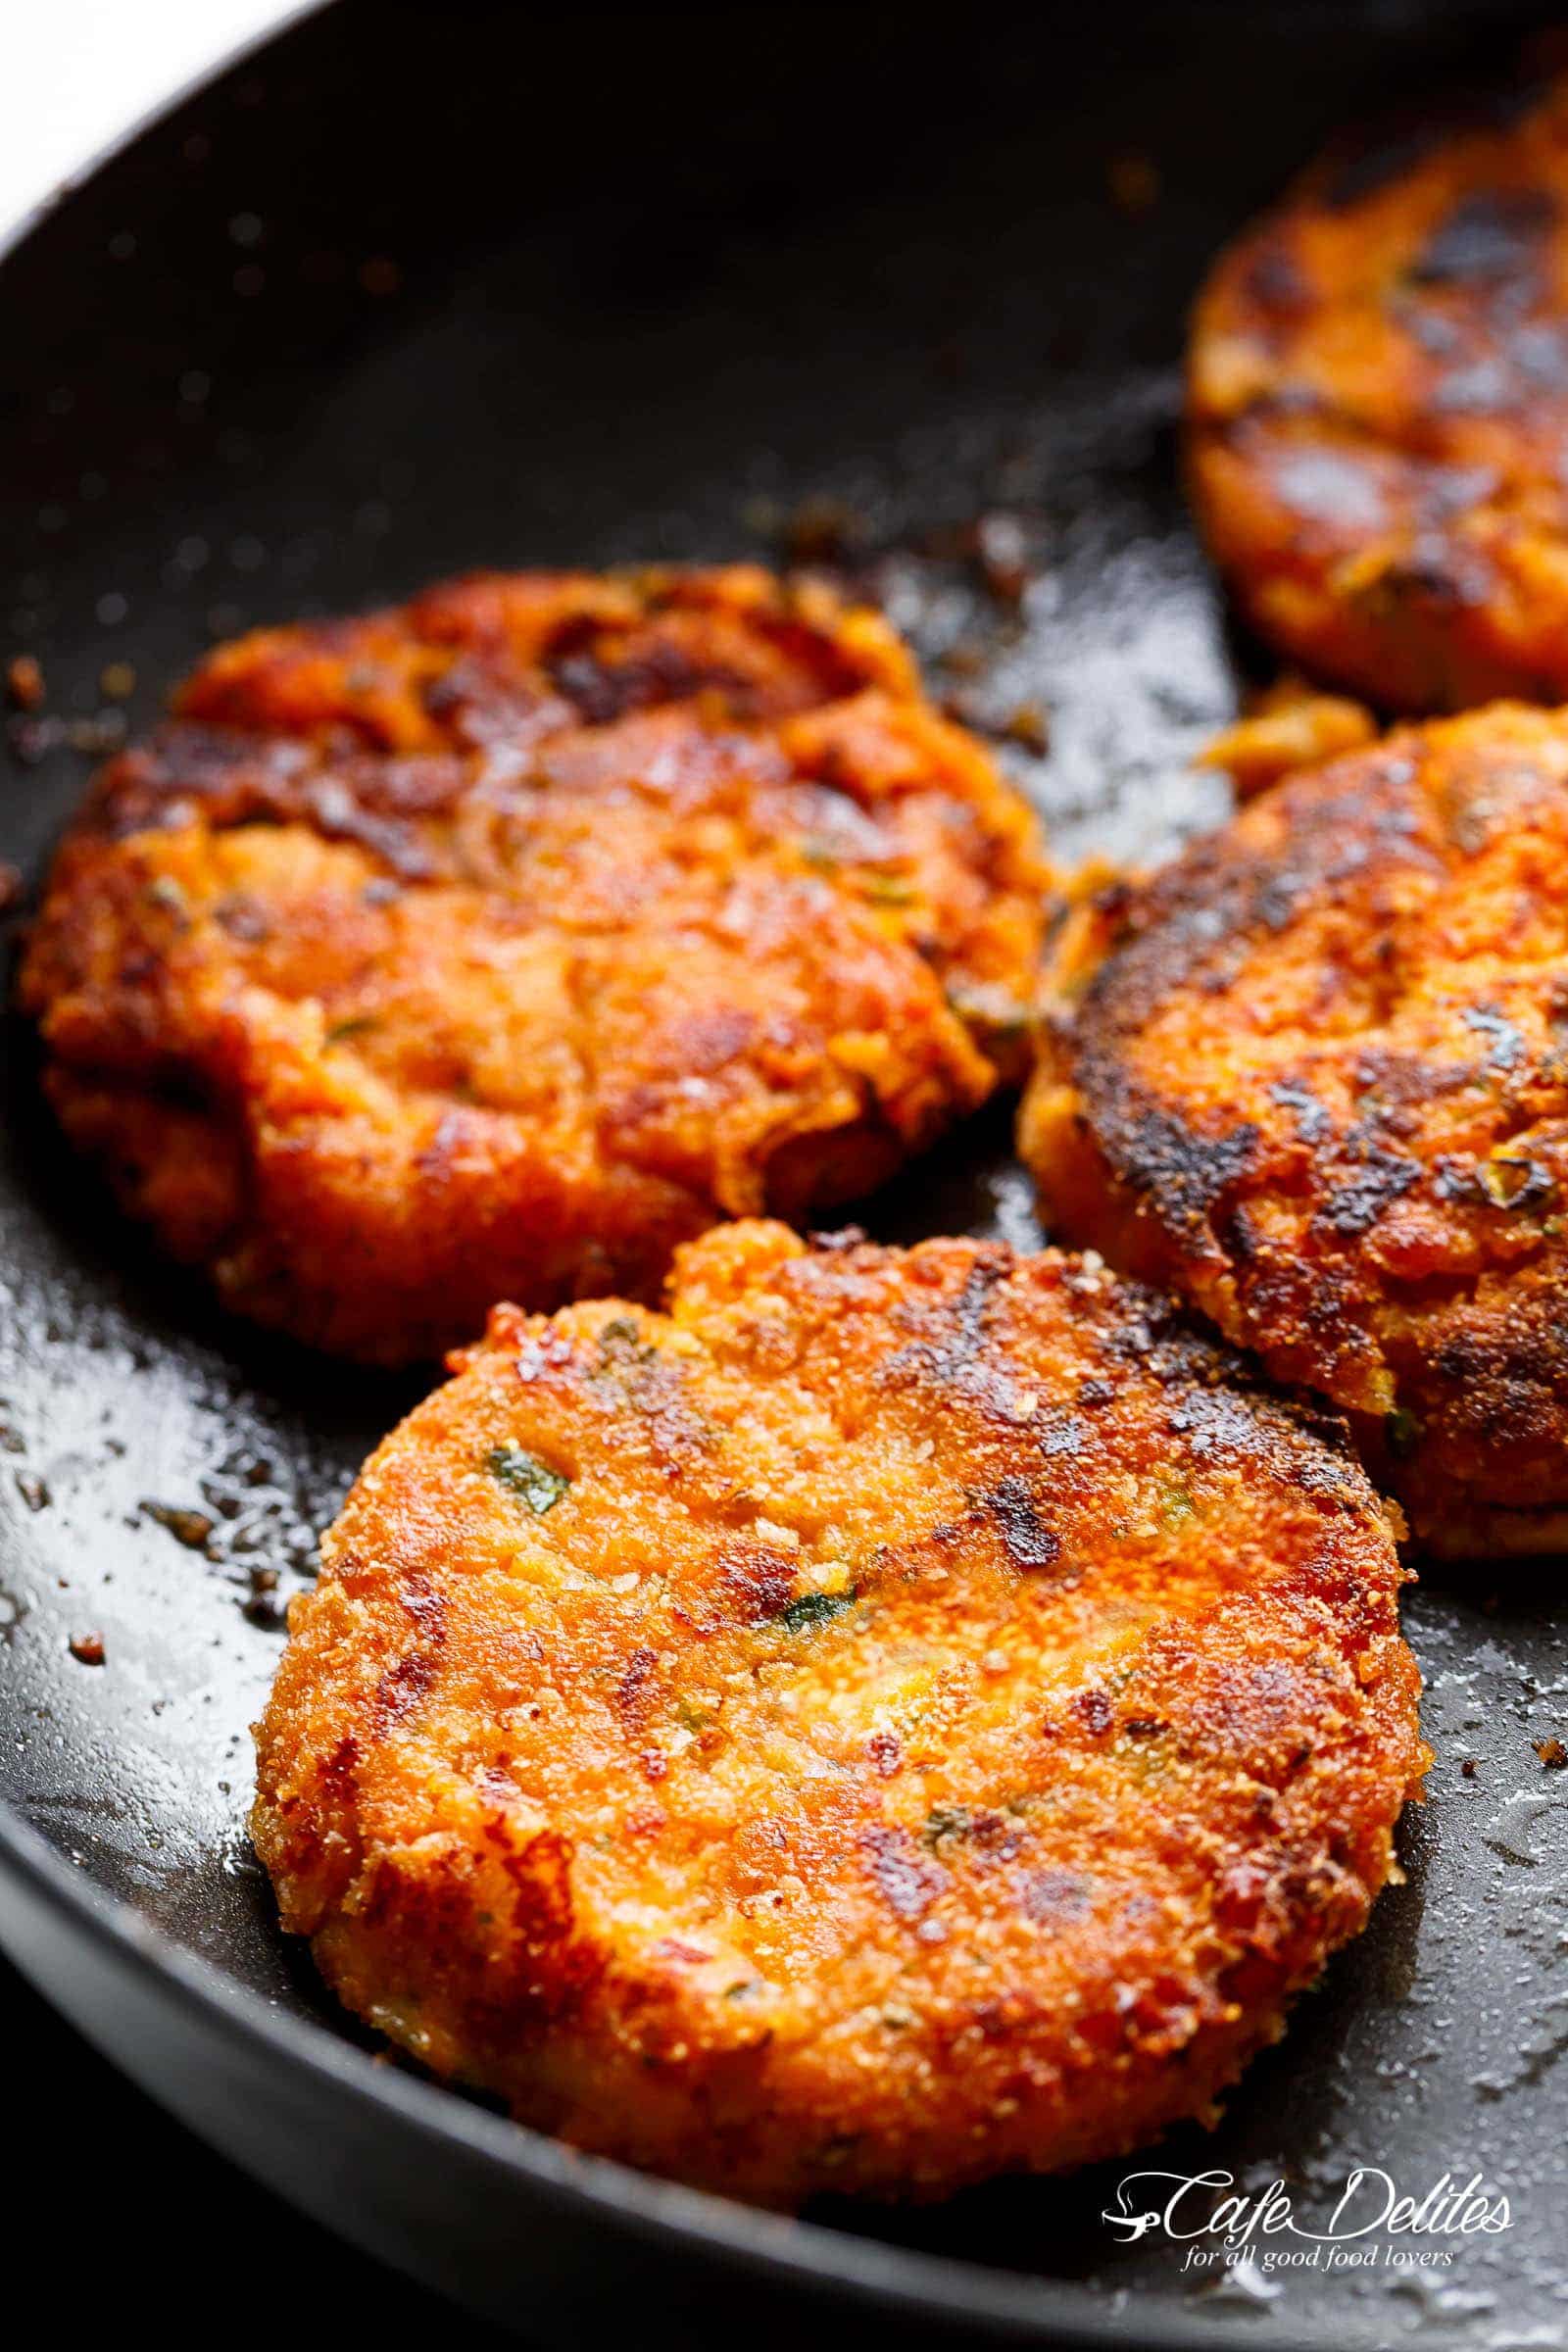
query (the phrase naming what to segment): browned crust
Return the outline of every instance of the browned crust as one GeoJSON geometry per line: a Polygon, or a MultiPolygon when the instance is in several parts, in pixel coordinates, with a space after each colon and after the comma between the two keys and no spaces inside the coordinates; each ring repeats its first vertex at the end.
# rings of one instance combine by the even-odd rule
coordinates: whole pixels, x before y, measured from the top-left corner
{"type": "Polygon", "coordinates": [[[479,576],[364,619],[263,632],[217,651],[179,693],[173,724],[107,767],[52,876],[21,986],[48,1048],[47,1089],[66,1127],[179,1257],[209,1265],[226,1304],[331,1349],[383,1361],[429,1354],[476,1330],[498,1295],[545,1307],[585,1292],[657,1290],[673,1247],[718,1217],[766,1209],[792,1217],[867,1191],[1018,1069],[1047,885],[1031,815],[979,746],[924,704],[908,655],[885,622],[815,585],[737,567],[712,573],[479,576]]]}
{"type": "Polygon", "coordinates": [[[1324,157],[1217,262],[1195,311],[1188,378],[1189,457],[1195,504],[1212,550],[1252,625],[1295,660],[1395,710],[1457,710],[1504,694],[1555,703],[1568,689],[1568,79],[1558,78],[1474,102],[1462,115],[1408,120],[1324,157]]]}
{"type": "Polygon", "coordinates": [[[1277,787],[1146,886],[1124,891],[1068,929],[1020,1134],[1052,1229],[1189,1297],[1281,1379],[1312,1384],[1358,1417],[1364,1442],[1425,1541],[1440,1549],[1552,1547],[1568,1496],[1568,717],[1504,707],[1393,735],[1381,746],[1277,787]]]}
{"type": "Polygon", "coordinates": [[[820,2189],[932,2196],[1004,2169],[1059,2169],[1143,2142],[1176,2119],[1205,2114],[1390,1877],[1393,1825],[1422,1767],[1415,1665],[1396,1629],[1400,1573],[1387,1519],[1335,1419],[1249,1385],[1239,1361],[1173,1323],[1167,1303],[1071,1259],[952,1240],[898,1253],[847,1240],[809,1250],[779,1225],[736,1224],[681,1252],[667,1319],[612,1300],[564,1308],[549,1323],[498,1308],[487,1340],[374,1455],[325,1544],[321,1585],[302,1602],[260,1736],[255,1838],[284,1909],[343,1999],[437,2071],[502,2093],[519,2117],[592,2149],[749,2198],[789,2205],[820,2189]],[[502,1475],[510,1449],[565,1486],[525,1500],[502,1475]]]}

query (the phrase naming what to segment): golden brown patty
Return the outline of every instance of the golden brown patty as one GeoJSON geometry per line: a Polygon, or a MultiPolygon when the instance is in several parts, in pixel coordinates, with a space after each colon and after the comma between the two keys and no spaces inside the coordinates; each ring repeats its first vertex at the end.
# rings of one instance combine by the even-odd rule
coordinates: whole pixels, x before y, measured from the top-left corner
{"type": "Polygon", "coordinates": [[[1453,710],[1505,693],[1553,702],[1568,698],[1568,77],[1537,86],[1458,121],[1404,123],[1380,141],[1331,153],[1221,258],[1196,309],[1189,376],[1190,469],[1202,525],[1248,617],[1292,658],[1394,710],[1453,710]]]}
{"type": "Polygon", "coordinates": [[[1335,1419],[1246,1386],[1234,1357],[1172,1325],[1169,1305],[1088,1263],[960,1240],[884,1250],[848,1236],[809,1249],[776,1223],[719,1227],[678,1255],[667,1317],[614,1301],[570,1305],[547,1322],[498,1308],[487,1339],[374,1454],[325,1544],[322,1582],[291,1611],[291,1640],[262,1727],[255,1837],[284,1910],[343,2000],[435,2069],[502,2093],[519,2117],[587,2147],[747,2197],[790,2204],[818,2189],[933,2195],[1005,2168],[1059,2168],[1130,2146],[1209,2106],[1334,1948],[1358,1931],[1391,1869],[1391,1829],[1421,1766],[1415,1666],[1396,1630],[1399,1570],[1385,1515],[1335,1419]]]}
{"type": "Polygon", "coordinates": [[[790,1217],[868,1190],[1016,1069],[1041,931],[1044,879],[1031,816],[978,745],[923,703],[910,658],[886,623],[824,590],[737,569],[685,575],[476,577],[362,620],[264,632],[218,651],[179,693],[174,723],[108,767],[55,869],[22,983],[49,1049],[48,1091],[67,1128],[180,1258],[208,1264],[227,1304],[331,1349],[395,1361],[473,1336],[498,1296],[547,1307],[585,1292],[658,1287],[674,1245],[718,1217],[768,1208],[790,1217]]]}
{"type": "Polygon", "coordinates": [[[1568,1535],[1568,716],[1504,707],[1394,734],[1381,746],[1281,784],[1157,877],[1070,923],[1020,1136],[1053,1229],[1194,1298],[1232,1341],[1256,1348],[1276,1378],[1310,1383],[1358,1416],[1361,1433],[1428,1544],[1451,1552],[1557,1549],[1568,1535]]]}

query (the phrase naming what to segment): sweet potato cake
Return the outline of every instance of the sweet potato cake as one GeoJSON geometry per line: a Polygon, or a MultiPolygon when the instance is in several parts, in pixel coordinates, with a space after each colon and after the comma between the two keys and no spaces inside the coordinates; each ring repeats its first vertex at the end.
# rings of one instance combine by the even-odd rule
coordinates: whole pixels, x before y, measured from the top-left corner
{"type": "Polygon", "coordinates": [[[1073,918],[1063,938],[1020,1137],[1054,1233],[1098,1247],[1128,1272],[1179,1288],[1281,1380],[1309,1383],[1352,1413],[1371,1458],[1430,1548],[1456,1554],[1561,1549],[1568,1529],[1568,716],[1504,706],[1394,733],[1379,746],[1281,783],[1153,879],[1073,918]]]}
{"type": "Polygon", "coordinates": [[[1174,2120],[1206,2113],[1391,1876],[1391,1830],[1421,1767],[1417,1670],[1396,1627],[1399,1569],[1386,1515],[1335,1417],[1248,1385],[1236,1359],[1096,1262],[946,1239],[899,1252],[845,1235],[808,1247],[778,1223],[720,1226],[678,1253],[667,1315],[606,1300],[532,1319],[511,1307],[370,1460],[324,1545],[321,1583],[291,1609],[291,1637],[260,1733],[255,1837],[283,1907],[343,2001],[438,2072],[502,2094],[518,2117],[590,2149],[757,2200],[790,2205],[818,2190],[934,2195],[1006,2168],[1058,2169],[1143,2142],[1174,2120]]]}
{"type": "Polygon", "coordinates": [[[1189,370],[1190,473],[1202,528],[1250,621],[1292,659],[1396,711],[1457,710],[1502,694],[1551,702],[1568,699],[1568,78],[1556,78],[1472,109],[1461,119],[1427,118],[1329,154],[1220,259],[1196,309],[1189,370]]]}
{"type": "Polygon", "coordinates": [[[65,1127],[180,1259],[209,1266],[226,1304],[332,1350],[391,1362],[475,1336],[502,1296],[541,1308],[610,1288],[656,1296],[674,1245],[719,1217],[766,1209],[792,1218],[868,1190],[1018,1069],[1043,920],[1044,878],[1031,814],[978,745],[923,702],[911,659],[886,622],[812,584],[738,567],[710,573],[477,576],[363,619],[260,632],[216,652],[180,691],[172,723],[109,765],[56,865],[22,980],[48,1049],[47,1088],[65,1127]]]}

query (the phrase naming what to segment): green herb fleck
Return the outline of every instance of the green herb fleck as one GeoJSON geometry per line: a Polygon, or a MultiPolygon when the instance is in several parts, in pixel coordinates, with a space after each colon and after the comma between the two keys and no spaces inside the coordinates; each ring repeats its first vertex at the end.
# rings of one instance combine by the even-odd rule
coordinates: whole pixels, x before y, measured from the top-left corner
{"type": "Polygon", "coordinates": [[[1555,1186],[1549,1170],[1539,1161],[1525,1155],[1496,1153],[1481,1165],[1478,1171],[1479,1181],[1490,1201],[1496,1207],[1513,1210],[1535,1208],[1555,1198],[1555,1186]]]}
{"type": "Polygon", "coordinates": [[[788,1603],[781,1612],[780,1621],[787,1631],[795,1634],[823,1624],[842,1615],[853,1607],[858,1596],[856,1589],[852,1586],[841,1592],[831,1593],[815,1590],[800,1595],[788,1603]]]}
{"type": "Polygon", "coordinates": [[[525,1449],[513,1446],[501,1446],[487,1455],[487,1466],[493,1476],[519,1495],[533,1514],[543,1516],[555,1506],[569,1488],[570,1478],[551,1468],[525,1449]]]}
{"type": "Polygon", "coordinates": [[[1422,1424],[1416,1415],[1407,1408],[1399,1407],[1388,1413],[1384,1421],[1384,1436],[1390,1450],[1396,1458],[1405,1458],[1414,1452],[1423,1436],[1422,1424]]]}
{"type": "Polygon", "coordinates": [[[1166,1527],[1173,1528],[1197,1515],[1197,1505],[1189,1489],[1180,1483],[1172,1483],[1165,1488],[1160,1500],[1160,1516],[1166,1527]]]}
{"type": "Polygon", "coordinates": [[[951,982],[945,992],[946,1000],[953,1012],[976,1033],[982,1044],[1005,1045],[1026,1036],[1030,1023],[1030,1007],[1005,989],[989,983],[951,982]]]}
{"type": "Polygon", "coordinates": [[[146,887],[145,896],[148,902],[183,922],[189,920],[189,905],[181,885],[171,875],[159,875],[146,887]]]}
{"type": "Polygon", "coordinates": [[[968,1808],[960,1805],[935,1807],[928,1816],[922,1832],[922,1842],[934,1852],[945,1839],[960,1839],[968,1836],[973,1826],[973,1817],[968,1808]]]}
{"type": "Polygon", "coordinates": [[[338,1045],[372,1030],[377,1024],[372,1016],[358,1016],[344,1019],[328,1027],[325,1032],[323,1042],[326,1047],[338,1045]]]}
{"type": "Polygon", "coordinates": [[[871,872],[860,876],[860,886],[864,895],[876,903],[899,906],[913,904],[917,894],[911,879],[901,875],[871,872]]]}

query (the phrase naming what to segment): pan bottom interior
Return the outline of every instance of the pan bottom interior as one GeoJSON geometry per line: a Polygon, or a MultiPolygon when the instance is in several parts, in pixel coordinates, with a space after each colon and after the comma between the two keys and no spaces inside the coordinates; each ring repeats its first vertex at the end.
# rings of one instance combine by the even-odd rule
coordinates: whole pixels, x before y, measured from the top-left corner
{"type": "MultiPolygon", "coordinates": [[[[912,42],[907,21],[865,10],[835,31],[831,73],[795,17],[760,9],[716,42],[706,12],[628,15],[544,28],[500,4],[471,10],[447,54],[419,38],[421,11],[349,1],[184,106],[71,202],[0,270],[0,318],[28,425],[0,439],[0,623],[49,679],[46,718],[11,728],[0,854],[33,877],[101,750],[214,638],[253,622],[367,605],[464,566],[808,556],[879,596],[957,713],[990,732],[1047,818],[1059,857],[1153,858],[1225,809],[1221,784],[1189,764],[1256,656],[1233,642],[1184,512],[1176,441],[1183,309],[1208,255],[1342,118],[1470,55],[1507,56],[1518,10],[1402,5],[1048,12],[1023,57],[912,42]]],[[[251,1990],[364,2041],[282,1936],[245,1834],[254,1720],[277,1659],[284,1607],[362,1459],[424,1384],[338,1367],[222,1321],[196,1283],[161,1267],[66,1153],[38,1102],[33,1048],[13,1022],[0,1037],[0,1794],[96,1884],[251,1990]],[[101,1667],[72,1654],[85,1633],[103,1636],[101,1667]]],[[[1478,2174],[1511,2200],[1508,2231],[1448,2242],[1448,2263],[1189,2273],[1163,2233],[1125,2243],[1102,2218],[1135,2158],[1060,2181],[1004,2181],[921,2210],[820,2209],[831,2229],[1093,2288],[1097,2310],[1229,2312],[1248,2343],[1314,2333],[1350,2347],[1422,2336],[1492,2352],[1562,2341],[1568,2007],[1560,1933],[1568,1882],[1568,1773],[1547,1770],[1536,1745],[1568,1731],[1568,1646],[1558,1562],[1434,1571],[1406,1603],[1437,1765],[1402,1829],[1403,1880],[1235,2093],[1215,2133],[1184,2130],[1146,2161],[1172,2173],[1224,2170],[1244,2195],[1283,2179],[1305,2226],[1323,2227],[1355,2165],[1381,2167],[1405,2196],[1478,2174]]],[[[856,1214],[880,1239],[957,1231],[1039,1239],[1002,1104],[856,1214]]]]}

